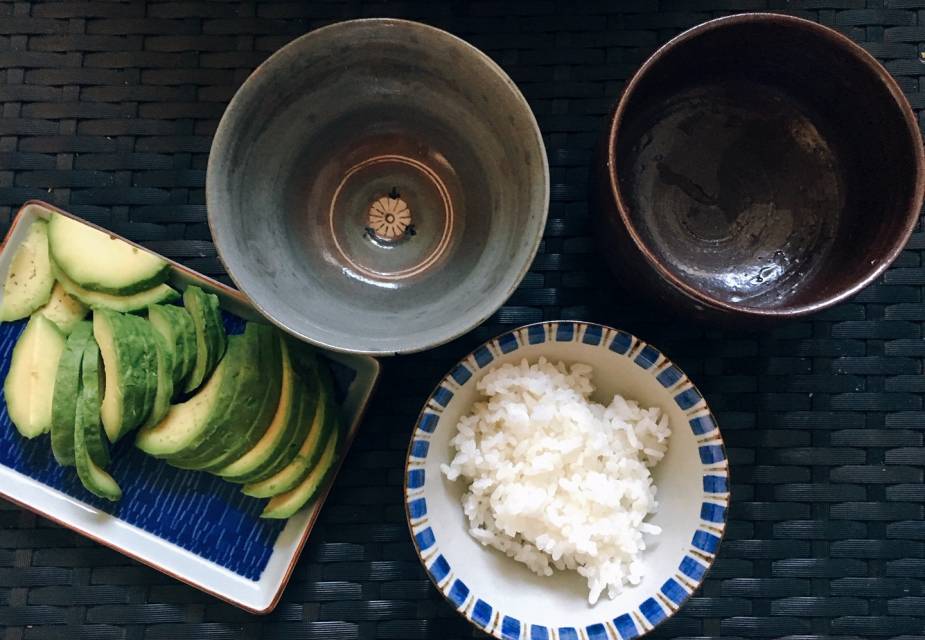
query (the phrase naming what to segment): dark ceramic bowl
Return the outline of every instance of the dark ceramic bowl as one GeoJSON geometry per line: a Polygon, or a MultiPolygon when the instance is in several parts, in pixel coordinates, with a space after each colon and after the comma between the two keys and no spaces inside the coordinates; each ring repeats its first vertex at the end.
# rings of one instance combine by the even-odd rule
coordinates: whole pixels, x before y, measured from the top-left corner
{"type": "Polygon", "coordinates": [[[206,190],[210,227],[221,257],[234,282],[270,320],[300,338],[335,350],[384,355],[422,350],[445,342],[478,325],[504,303],[526,272],[539,246],[548,209],[549,181],[544,145],[531,110],[509,77],[482,52],[446,32],[416,23],[387,18],[338,23],[309,33],[281,49],[252,74],[231,101],[219,125],[209,159],[206,190]]]}
{"type": "Polygon", "coordinates": [[[919,215],[923,197],[923,151],[916,119],[897,83],[867,52],[839,33],[810,21],[774,14],[746,14],[709,21],[682,34],[658,50],[629,82],[614,112],[598,168],[598,202],[604,252],[620,280],[709,318],[750,319],[798,316],[828,307],[859,291],[883,272],[902,250],[919,215]]]}

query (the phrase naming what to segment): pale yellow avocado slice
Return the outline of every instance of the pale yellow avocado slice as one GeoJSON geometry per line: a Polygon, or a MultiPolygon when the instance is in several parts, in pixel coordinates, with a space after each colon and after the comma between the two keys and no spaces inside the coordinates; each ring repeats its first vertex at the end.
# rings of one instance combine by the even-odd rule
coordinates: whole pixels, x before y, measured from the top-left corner
{"type": "Polygon", "coordinates": [[[54,282],[48,250],[48,224],[43,220],[36,220],[30,225],[25,239],[16,250],[10,265],[3,288],[3,300],[0,306],[0,321],[13,321],[26,317],[49,300],[54,282]]]}
{"type": "Polygon", "coordinates": [[[55,323],[63,334],[69,335],[89,311],[89,307],[76,298],[67,293],[60,282],[56,282],[51,292],[51,296],[47,303],[36,312],[55,323]]]}
{"type": "Polygon", "coordinates": [[[19,432],[27,438],[32,438],[51,430],[53,393],[58,364],[66,342],[65,337],[50,320],[40,315],[33,315],[14,347],[9,371],[4,383],[4,390],[8,414],[19,432]]]}

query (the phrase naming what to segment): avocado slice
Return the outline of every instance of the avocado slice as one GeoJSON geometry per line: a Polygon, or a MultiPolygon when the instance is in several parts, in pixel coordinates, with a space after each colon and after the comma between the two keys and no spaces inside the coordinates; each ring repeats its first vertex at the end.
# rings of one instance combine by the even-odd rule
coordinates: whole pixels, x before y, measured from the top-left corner
{"type": "MultiPolygon", "coordinates": [[[[85,443],[91,459],[97,465],[104,468],[111,462],[109,443],[98,414],[101,403],[100,391],[104,388],[104,375],[99,348],[91,336],[87,343],[81,365],[81,385],[78,399],[83,392],[87,394],[89,405],[85,415],[98,426],[94,429],[85,430],[85,443]],[[88,390],[84,392],[84,378],[86,374],[88,381],[88,390]],[[93,371],[97,372],[95,385],[90,377],[93,371]]],[[[75,437],[77,423],[75,418],[75,437]]]]}
{"type": "Polygon", "coordinates": [[[33,315],[14,346],[8,373],[4,383],[4,393],[9,417],[22,436],[32,438],[50,431],[52,422],[53,393],[59,360],[65,348],[65,338],[53,322],[40,315],[33,315]]]}
{"type": "Polygon", "coordinates": [[[305,382],[293,371],[289,347],[286,340],[282,337],[282,378],[280,398],[274,417],[261,438],[251,449],[231,463],[213,472],[229,481],[239,483],[251,482],[275,473],[294,458],[312,421],[303,417],[305,413],[304,406],[306,397],[310,399],[311,408],[309,418],[314,415],[314,403],[317,399],[317,379],[305,382]],[[288,451],[292,453],[285,462],[276,467],[277,461],[283,458],[288,451]]]}
{"type": "Polygon", "coordinates": [[[80,388],[75,419],[74,448],[75,462],[79,479],[87,490],[99,497],[113,501],[119,500],[123,494],[115,480],[102,468],[109,464],[109,453],[101,425],[100,400],[99,394],[100,386],[100,351],[96,343],[91,339],[87,344],[82,358],[80,388]]]}
{"type": "Polygon", "coordinates": [[[67,274],[68,278],[86,290],[121,296],[130,295],[149,289],[166,281],[169,268],[168,263],[160,257],[86,224],[66,216],[56,214],[50,218],[48,232],[48,243],[51,254],[59,267],[67,274]]]}
{"type": "Polygon", "coordinates": [[[253,370],[257,343],[257,333],[249,323],[243,335],[230,336],[227,352],[206,383],[193,397],[182,403],[172,406],[165,417],[158,424],[140,431],[135,443],[142,451],[159,458],[170,458],[195,447],[214,433],[214,429],[224,418],[240,389],[242,380],[253,380],[248,372],[253,370]]]}
{"type": "Polygon", "coordinates": [[[169,345],[173,345],[174,357],[174,369],[173,374],[175,390],[182,388],[183,382],[189,374],[196,360],[196,333],[192,317],[183,307],[168,305],[153,305],[148,308],[148,318],[154,327],[166,340],[169,345]]]}
{"type": "Polygon", "coordinates": [[[36,311],[55,323],[64,335],[69,335],[74,329],[87,315],[89,308],[79,300],[68,294],[60,283],[56,282],[52,289],[50,298],[46,304],[36,311]]]}
{"type": "Polygon", "coordinates": [[[156,350],[154,346],[153,331],[144,319],[100,309],[94,312],[93,323],[93,333],[102,355],[105,371],[105,389],[102,400],[101,413],[102,422],[110,441],[114,442],[143,422],[152,408],[156,387],[156,350]]]}
{"type": "Polygon", "coordinates": [[[215,368],[225,352],[227,339],[221,316],[218,297],[213,294],[207,294],[198,287],[190,286],[183,292],[183,304],[192,318],[196,334],[196,359],[183,390],[188,393],[196,390],[215,368]]]}
{"type": "Polygon", "coordinates": [[[328,389],[323,385],[320,390],[320,395],[310,429],[292,461],[275,474],[259,481],[246,484],[241,491],[246,495],[260,498],[271,497],[289,491],[299,485],[317,463],[322,454],[329,435],[336,429],[337,418],[328,389]]]}
{"type": "Polygon", "coordinates": [[[13,321],[27,317],[38,308],[48,302],[54,283],[48,249],[48,224],[43,220],[35,220],[30,226],[24,240],[16,250],[10,265],[3,288],[3,299],[0,308],[0,321],[13,321]]]}
{"type": "Polygon", "coordinates": [[[158,334],[147,320],[139,316],[123,314],[120,319],[125,327],[140,338],[144,346],[144,362],[148,364],[144,370],[145,378],[145,391],[141,413],[142,418],[141,425],[145,421],[154,407],[159,388],[158,381],[158,353],[157,340],[158,334]]]}
{"type": "Polygon", "coordinates": [[[234,422],[229,432],[237,430],[239,435],[225,438],[224,442],[216,440],[207,459],[199,466],[200,470],[214,472],[222,469],[230,463],[239,459],[258,444],[273,427],[279,432],[282,421],[275,422],[278,411],[282,402],[284,393],[292,394],[292,377],[283,362],[282,355],[285,345],[282,338],[274,328],[268,332],[268,339],[262,350],[260,369],[268,373],[265,393],[258,412],[249,425],[243,420],[234,422]]]}
{"type": "Polygon", "coordinates": [[[87,290],[73,281],[52,260],[52,270],[56,279],[67,293],[76,298],[92,309],[106,309],[119,312],[129,313],[146,309],[149,305],[176,301],[180,297],[176,290],[166,284],[160,284],[148,289],[129,295],[124,296],[87,290]]]}
{"type": "Polygon", "coordinates": [[[280,360],[280,342],[276,330],[267,325],[250,323],[245,331],[255,334],[256,356],[245,365],[246,370],[238,380],[239,387],[225,413],[214,421],[210,432],[199,443],[170,458],[170,463],[181,468],[203,470],[221,468],[255,444],[263,434],[271,420],[279,402],[282,367],[280,360]]]}
{"type": "MultiPolygon", "coordinates": [[[[327,388],[327,393],[333,395],[333,386],[329,371],[320,358],[316,356],[315,350],[301,343],[290,342],[291,359],[296,377],[307,385],[307,391],[303,396],[303,405],[299,410],[299,416],[296,420],[297,426],[291,437],[279,454],[264,468],[257,471],[242,482],[253,484],[263,481],[278,473],[295,460],[307,437],[315,425],[315,417],[318,410],[318,404],[323,401],[324,394],[322,387],[327,388]]],[[[322,429],[324,414],[317,414],[318,427],[322,429]]]]}
{"type": "Polygon", "coordinates": [[[54,386],[52,405],[51,442],[53,455],[61,466],[71,466],[75,465],[74,452],[75,421],[81,373],[81,363],[88,341],[92,339],[92,323],[88,321],[81,321],[67,339],[58,364],[54,386]]]}
{"type": "Polygon", "coordinates": [[[260,517],[268,519],[284,519],[292,516],[316,496],[333,472],[339,457],[340,430],[336,429],[329,434],[322,453],[317,463],[299,485],[287,492],[279,494],[272,498],[265,507],[260,517]]]}
{"type": "Polygon", "coordinates": [[[319,393],[316,386],[311,392],[306,391],[301,394],[298,406],[294,409],[293,420],[296,424],[293,433],[281,447],[279,452],[269,461],[249,474],[245,479],[227,480],[240,484],[256,484],[275,475],[294,461],[305,443],[305,439],[314,425],[314,419],[318,412],[319,393]]]}
{"type": "Polygon", "coordinates": [[[153,338],[156,349],[156,362],[157,360],[155,394],[151,410],[142,427],[153,426],[159,423],[169,410],[174,391],[174,360],[175,356],[174,349],[160,333],[154,330],[152,325],[151,337],[153,338]]]}

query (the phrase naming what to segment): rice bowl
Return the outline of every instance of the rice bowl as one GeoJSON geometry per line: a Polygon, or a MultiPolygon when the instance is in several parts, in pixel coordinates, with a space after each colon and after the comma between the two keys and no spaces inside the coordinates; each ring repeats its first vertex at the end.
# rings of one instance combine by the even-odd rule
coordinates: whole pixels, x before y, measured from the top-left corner
{"type": "Polygon", "coordinates": [[[729,492],[728,463],[719,430],[704,398],[684,373],[658,350],[628,333],[595,324],[561,321],[524,326],[485,343],[451,369],[428,400],[419,417],[409,446],[405,477],[405,504],[409,528],[419,557],[430,580],[461,616],[496,638],[587,638],[593,640],[619,640],[644,634],[672,615],[699,586],[717,553],[725,526],[729,492]],[[458,450],[451,442],[461,419],[472,411],[482,395],[477,385],[498,366],[538,362],[540,358],[567,365],[588,364],[594,388],[589,400],[608,406],[616,393],[638,401],[641,408],[661,407],[672,431],[663,459],[651,469],[652,481],[657,488],[658,509],[643,520],[662,530],[658,535],[644,534],[646,547],[639,556],[638,584],[625,584],[612,600],[606,590],[596,605],[588,605],[588,579],[575,571],[554,571],[552,576],[538,575],[522,563],[475,539],[469,532],[472,526],[461,505],[470,482],[448,479],[441,468],[451,466],[458,450]]]}
{"type": "Polygon", "coordinates": [[[491,369],[476,385],[485,396],[457,423],[457,434],[450,440],[456,452],[451,462],[440,467],[449,481],[462,477],[469,483],[461,504],[468,519],[470,536],[526,565],[537,575],[552,576],[554,570],[576,570],[588,580],[589,604],[595,604],[604,590],[612,600],[627,585],[636,585],[642,580],[641,556],[646,547],[646,537],[661,534],[661,528],[643,520],[657,510],[656,491],[649,469],[664,457],[670,433],[667,416],[658,407],[644,408],[616,393],[607,407],[587,399],[594,389],[588,364],[553,364],[541,357],[537,363],[504,364],[491,369]]]}

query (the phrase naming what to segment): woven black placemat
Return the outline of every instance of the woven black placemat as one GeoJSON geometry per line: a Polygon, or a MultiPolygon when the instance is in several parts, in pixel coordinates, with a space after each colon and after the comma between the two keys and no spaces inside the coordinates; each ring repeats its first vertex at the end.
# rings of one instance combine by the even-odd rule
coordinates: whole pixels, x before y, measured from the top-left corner
{"type": "Polygon", "coordinates": [[[813,318],[760,333],[737,333],[687,325],[681,317],[650,320],[658,315],[616,289],[591,245],[586,188],[591,151],[608,109],[628,76],[660,42],[703,20],[743,9],[791,12],[834,26],[865,46],[893,72],[917,109],[925,107],[920,82],[925,31],[925,0],[639,0],[604,2],[253,2],[0,2],[0,224],[27,198],[45,198],[210,275],[223,276],[206,224],[203,188],[210,138],[234,89],[262,59],[296,36],[331,21],[364,16],[402,16],[443,27],[482,48],[506,69],[527,96],[543,131],[551,163],[552,203],[542,250],[521,287],[490,322],[462,339],[423,355],[388,360],[373,406],[278,610],[267,618],[250,616],[2,501],[0,507],[0,639],[196,638],[452,639],[478,636],[438,596],[419,567],[403,520],[401,485],[404,452],[421,400],[455,360],[505,327],[543,319],[582,318],[625,328],[661,347],[696,380],[720,419],[733,465],[733,503],[726,541],[705,586],[653,636],[925,637],[925,511],[922,340],[925,233],[918,232],[893,269],[854,300],[813,318]]]}

